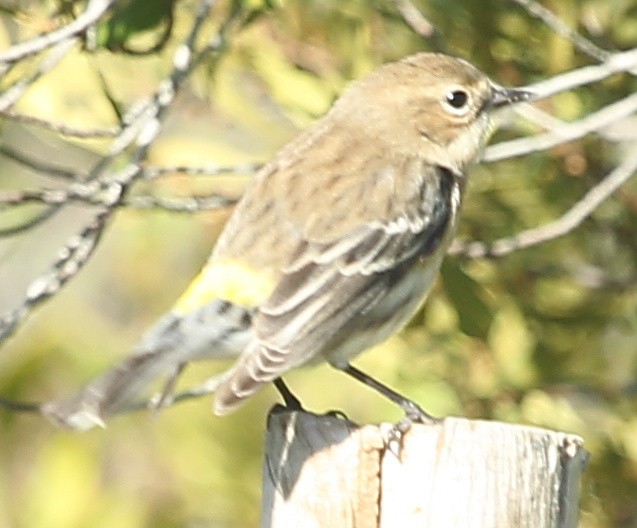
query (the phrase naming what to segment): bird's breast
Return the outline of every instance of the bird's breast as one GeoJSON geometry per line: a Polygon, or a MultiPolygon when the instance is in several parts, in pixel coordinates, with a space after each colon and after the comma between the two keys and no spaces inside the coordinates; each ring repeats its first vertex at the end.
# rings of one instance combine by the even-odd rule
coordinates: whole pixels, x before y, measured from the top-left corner
{"type": "Polygon", "coordinates": [[[420,213],[423,225],[421,230],[418,234],[419,249],[418,254],[421,260],[425,260],[433,254],[439,251],[445,252],[456,231],[459,210],[462,202],[463,182],[462,177],[443,167],[437,167],[435,181],[425,182],[421,195],[420,213]]]}

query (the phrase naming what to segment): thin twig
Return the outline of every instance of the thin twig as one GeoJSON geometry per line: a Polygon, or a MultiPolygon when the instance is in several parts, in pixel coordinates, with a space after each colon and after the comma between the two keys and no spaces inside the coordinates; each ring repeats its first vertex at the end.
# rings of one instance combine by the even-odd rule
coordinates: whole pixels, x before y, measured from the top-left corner
{"type": "Polygon", "coordinates": [[[16,150],[6,145],[0,144],[0,154],[37,172],[45,173],[50,176],[60,178],[66,180],[75,181],[80,179],[79,175],[74,171],[53,165],[53,164],[32,158],[23,153],[16,150]]]}
{"type": "Polygon", "coordinates": [[[20,206],[30,203],[37,203],[52,206],[57,206],[61,204],[80,203],[93,206],[126,207],[141,209],[156,209],[179,213],[194,213],[219,209],[234,205],[238,199],[214,194],[200,196],[178,197],[158,197],[141,195],[131,196],[122,201],[116,201],[111,194],[120,192],[117,188],[104,188],[96,189],[92,183],[85,185],[75,185],[68,189],[49,189],[0,191],[0,211],[6,208],[20,206]]]}
{"type": "Polygon", "coordinates": [[[68,24],[60,28],[29,40],[12,46],[5,51],[0,53],[0,63],[11,63],[22,59],[28,56],[36,54],[46,49],[68,40],[83,32],[92,25],[96,23],[100,18],[115,2],[115,0],[89,0],[85,11],[68,24]]]}
{"type": "Polygon", "coordinates": [[[414,5],[410,0],[392,0],[396,8],[407,25],[417,34],[426,39],[430,39],[437,33],[435,28],[414,5]]]}
{"type": "Polygon", "coordinates": [[[501,257],[509,254],[518,249],[534,246],[550,240],[553,240],[570,232],[578,226],[605,200],[633,175],[637,169],[637,151],[633,146],[633,152],[629,155],[599,183],[587,192],[583,198],[556,220],[535,228],[529,229],[512,236],[499,239],[490,243],[486,243],[477,241],[471,242],[454,241],[449,254],[462,255],[474,258],[487,257],[501,257]]]}
{"type": "Polygon", "coordinates": [[[546,150],[553,147],[582,137],[592,132],[597,131],[637,111],[637,93],[633,93],[620,101],[610,104],[578,121],[571,123],[566,123],[546,133],[495,144],[486,149],[482,158],[483,162],[492,162],[521,156],[533,152],[546,150]]]}
{"type": "Polygon", "coordinates": [[[551,11],[534,0],[511,0],[524,8],[529,14],[540,19],[551,29],[556,33],[571,42],[579,50],[600,62],[604,62],[611,56],[611,52],[603,49],[576,31],[571,28],[559,17],[551,11]]]}
{"type": "Polygon", "coordinates": [[[117,127],[96,128],[82,129],[76,128],[63,123],[59,123],[24,114],[18,113],[12,110],[0,111],[0,116],[19,122],[26,124],[39,126],[50,130],[65,136],[80,138],[91,138],[114,137],[118,135],[121,130],[117,127]]]}
{"type": "Polygon", "coordinates": [[[237,204],[237,198],[230,198],[215,194],[204,196],[193,196],[180,198],[174,197],[130,196],[122,205],[139,209],[153,209],[162,210],[174,213],[196,213],[221,209],[237,204]]]}
{"type": "Polygon", "coordinates": [[[188,176],[214,176],[230,174],[251,174],[256,172],[264,165],[259,162],[248,162],[230,166],[215,166],[215,165],[195,167],[191,166],[180,165],[165,167],[146,166],[143,171],[143,177],[148,180],[155,179],[163,176],[175,174],[184,174],[188,176]]]}
{"type": "Polygon", "coordinates": [[[543,81],[524,87],[534,93],[534,99],[540,99],[548,97],[557,93],[569,90],[603,80],[615,74],[623,72],[629,72],[637,68],[637,47],[623,52],[614,54],[601,64],[588,66],[570,71],[543,81]]]}
{"type": "Polygon", "coordinates": [[[8,410],[12,412],[31,413],[40,412],[41,404],[36,402],[27,402],[10,400],[5,398],[0,398],[0,407],[8,410]]]}
{"type": "Polygon", "coordinates": [[[22,78],[0,95],[0,112],[4,112],[14,104],[26,91],[31,86],[40,78],[54,68],[71,50],[75,44],[75,40],[66,40],[57,44],[47,55],[42,61],[39,66],[30,76],[22,78]]]}
{"type": "Polygon", "coordinates": [[[72,237],[57,255],[59,255],[48,271],[31,283],[27,290],[25,298],[21,305],[0,319],[0,341],[11,335],[19,323],[37,306],[59,291],[78,271],[88,260],[96,248],[110,215],[109,209],[103,208],[79,234],[72,237]]]}
{"type": "Polygon", "coordinates": [[[21,305],[0,319],[0,342],[9,337],[34,308],[56,293],[71,279],[78,274],[91,257],[110,219],[120,203],[124,202],[129,186],[142,175],[142,163],[146,157],[149,147],[156,138],[161,126],[161,121],[167,109],[174,100],[177,92],[190,72],[193,65],[194,47],[201,28],[208,13],[216,0],[201,0],[193,24],[184,43],[177,47],[173,60],[173,69],[168,78],[161,82],[153,97],[135,111],[135,119],[131,125],[123,128],[119,136],[115,139],[108,155],[103,158],[94,166],[89,175],[89,181],[105,187],[109,202],[98,210],[79,234],[72,236],[59,253],[57,259],[47,271],[30,284],[27,290],[26,297],[21,305]],[[128,165],[112,175],[103,173],[117,155],[134,142],[137,148],[131,153],[128,165]]]}
{"type": "Polygon", "coordinates": [[[117,414],[123,414],[135,411],[153,409],[157,410],[173,406],[175,404],[213,394],[219,386],[228,376],[227,372],[222,373],[211,377],[199,385],[175,394],[159,394],[147,400],[134,401],[117,410],[117,414]]]}
{"type": "Polygon", "coordinates": [[[72,202],[79,202],[94,205],[109,205],[113,203],[114,199],[105,197],[100,198],[100,194],[108,192],[118,192],[118,189],[109,189],[104,185],[97,181],[91,182],[79,182],[72,185],[67,188],[59,189],[15,190],[0,190],[0,209],[13,206],[20,205],[31,202],[35,202],[48,205],[57,205],[72,202]]]}
{"type": "Polygon", "coordinates": [[[569,123],[543,110],[536,105],[523,103],[517,105],[513,108],[514,112],[525,120],[540,128],[548,131],[552,131],[560,128],[569,123]]]}
{"type": "Polygon", "coordinates": [[[0,238],[6,238],[18,235],[32,229],[38,225],[50,219],[58,210],[60,206],[51,206],[35,215],[35,216],[14,226],[0,228],[0,238]]]}

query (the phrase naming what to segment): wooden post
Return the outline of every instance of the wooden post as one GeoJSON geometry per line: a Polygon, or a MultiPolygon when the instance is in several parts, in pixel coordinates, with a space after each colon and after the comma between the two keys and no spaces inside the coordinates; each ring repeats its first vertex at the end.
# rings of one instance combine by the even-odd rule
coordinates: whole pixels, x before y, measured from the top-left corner
{"type": "Polygon", "coordinates": [[[411,528],[576,528],[578,519],[579,481],[588,457],[580,437],[533,427],[450,417],[435,425],[413,425],[404,436],[400,446],[387,445],[391,424],[358,426],[335,415],[316,415],[277,407],[268,418],[264,467],[262,527],[273,528],[301,527],[306,528],[411,528]]]}

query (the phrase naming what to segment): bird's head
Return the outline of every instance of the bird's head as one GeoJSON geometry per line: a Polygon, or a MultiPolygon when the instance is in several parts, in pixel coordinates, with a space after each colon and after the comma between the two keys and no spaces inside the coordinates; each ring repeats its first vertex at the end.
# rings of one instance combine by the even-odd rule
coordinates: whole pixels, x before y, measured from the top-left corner
{"type": "Polygon", "coordinates": [[[353,131],[380,140],[395,152],[421,156],[431,162],[459,170],[475,160],[491,132],[490,112],[494,109],[529,99],[531,94],[525,90],[504,88],[494,83],[484,74],[466,61],[441,54],[421,53],[381,67],[367,77],[356,83],[347,91],[335,106],[334,113],[351,125],[353,131]]]}

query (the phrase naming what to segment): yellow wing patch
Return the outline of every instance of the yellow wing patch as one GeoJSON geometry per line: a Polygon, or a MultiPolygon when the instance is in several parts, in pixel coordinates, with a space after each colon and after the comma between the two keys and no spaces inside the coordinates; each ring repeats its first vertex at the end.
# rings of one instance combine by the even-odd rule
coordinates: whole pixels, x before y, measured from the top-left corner
{"type": "Polygon", "coordinates": [[[183,314],[194,311],[212,301],[218,299],[225,300],[237,305],[249,308],[257,306],[265,301],[273,291],[275,284],[274,278],[267,271],[257,270],[237,261],[227,261],[207,265],[192,282],[175,304],[174,311],[183,314]]]}

